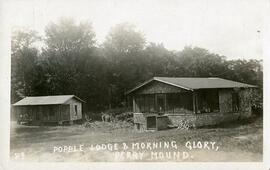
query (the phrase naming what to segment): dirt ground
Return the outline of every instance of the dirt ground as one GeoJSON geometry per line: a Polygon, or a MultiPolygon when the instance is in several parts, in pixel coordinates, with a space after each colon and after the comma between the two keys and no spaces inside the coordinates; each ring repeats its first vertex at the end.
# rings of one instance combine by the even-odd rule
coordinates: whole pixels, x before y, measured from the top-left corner
{"type": "Polygon", "coordinates": [[[105,122],[95,122],[88,125],[56,126],[33,126],[17,125],[16,122],[11,122],[10,153],[11,160],[18,161],[35,161],[48,162],[52,161],[77,162],[90,162],[95,161],[99,162],[112,161],[148,161],[152,162],[159,161],[186,161],[184,162],[197,161],[209,162],[220,161],[240,162],[249,161],[262,161],[263,139],[262,118],[257,118],[255,121],[237,122],[221,125],[217,127],[207,127],[187,130],[173,129],[159,131],[139,132],[134,130],[132,125],[124,122],[113,123],[105,122]]]}

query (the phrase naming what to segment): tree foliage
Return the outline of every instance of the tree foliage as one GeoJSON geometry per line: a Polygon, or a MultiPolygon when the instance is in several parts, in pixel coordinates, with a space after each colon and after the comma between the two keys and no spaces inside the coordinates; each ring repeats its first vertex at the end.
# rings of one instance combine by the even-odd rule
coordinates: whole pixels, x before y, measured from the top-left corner
{"type": "Polygon", "coordinates": [[[12,63],[11,82],[12,103],[25,96],[36,95],[52,95],[75,94],[87,102],[85,110],[100,110],[122,106],[125,104],[125,97],[124,93],[131,88],[154,76],[195,77],[220,77],[257,85],[262,88],[263,82],[262,60],[227,60],[225,56],[212,53],[203,48],[186,46],[182,51],[171,51],[165,48],[163,44],[147,43],[143,34],[133,25],[126,23],[119,24],[114,27],[112,27],[101,46],[96,43],[95,33],[91,23],[87,22],[76,23],[74,20],[64,18],[55,23],[50,23],[45,30],[45,36],[42,38],[43,45],[42,51],[34,45],[42,39],[33,31],[17,31],[12,34],[12,52],[11,59],[12,63]]]}
{"type": "Polygon", "coordinates": [[[36,73],[37,67],[37,62],[38,50],[36,46],[34,44],[40,40],[40,38],[35,31],[26,31],[22,32],[20,31],[16,31],[12,33],[11,52],[11,89],[12,101],[15,101],[19,99],[28,95],[34,95],[36,94],[35,87],[38,81],[36,73]]]}

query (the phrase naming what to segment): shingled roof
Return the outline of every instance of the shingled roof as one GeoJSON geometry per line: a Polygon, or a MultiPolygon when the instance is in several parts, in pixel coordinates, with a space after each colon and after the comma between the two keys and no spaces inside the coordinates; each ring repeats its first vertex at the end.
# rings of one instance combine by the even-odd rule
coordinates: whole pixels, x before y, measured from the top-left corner
{"type": "Polygon", "coordinates": [[[204,89],[223,88],[240,88],[242,87],[247,88],[251,88],[258,87],[253,85],[238,82],[220,78],[214,77],[203,78],[185,77],[153,77],[153,78],[132,89],[125,94],[128,94],[136,90],[153,81],[156,81],[171,85],[177,87],[182,88],[188,90],[204,89]]]}
{"type": "Polygon", "coordinates": [[[74,95],[57,95],[55,96],[30,96],[26,97],[19,101],[13,104],[13,106],[17,106],[32,105],[49,105],[64,104],[69,100],[72,98],[74,98],[82,102],[86,102],[74,95]]]}

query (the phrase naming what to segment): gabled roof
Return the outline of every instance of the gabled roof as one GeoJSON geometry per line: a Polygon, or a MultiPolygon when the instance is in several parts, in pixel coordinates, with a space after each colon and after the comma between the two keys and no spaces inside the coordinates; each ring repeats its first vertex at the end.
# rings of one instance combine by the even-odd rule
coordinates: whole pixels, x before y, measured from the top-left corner
{"type": "Polygon", "coordinates": [[[214,77],[203,78],[191,77],[153,77],[153,78],[132,89],[125,94],[128,94],[136,90],[153,81],[156,81],[171,85],[177,87],[192,91],[198,89],[203,89],[222,88],[240,88],[242,87],[247,88],[251,88],[258,87],[253,85],[238,82],[220,78],[214,77]]]}
{"type": "Polygon", "coordinates": [[[64,104],[69,100],[72,98],[74,98],[82,102],[86,102],[74,95],[57,95],[55,96],[30,96],[26,97],[19,101],[13,104],[13,106],[17,106],[32,105],[49,105],[64,104]]]}

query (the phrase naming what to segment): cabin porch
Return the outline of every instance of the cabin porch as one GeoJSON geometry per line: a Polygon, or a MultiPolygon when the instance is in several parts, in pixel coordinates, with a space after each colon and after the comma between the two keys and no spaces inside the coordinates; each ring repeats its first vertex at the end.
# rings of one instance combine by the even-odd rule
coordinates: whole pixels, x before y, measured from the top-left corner
{"type": "Polygon", "coordinates": [[[34,106],[17,106],[15,107],[15,111],[18,123],[25,122],[25,123],[36,124],[38,125],[44,123],[61,123],[65,121],[69,121],[70,120],[69,109],[70,111],[69,105],[36,105],[34,106]]]}
{"type": "Polygon", "coordinates": [[[203,90],[190,91],[186,91],[178,93],[167,93],[145,94],[138,94],[133,97],[134,120],[135,126],[138,130],[141,128],[145,130],[157,130],[166,129],[167,126],[171,124],[172,125],[178,126],[181,121],[187,121],[190,125],[195,127],[200,126],[217,124],[221,122],[235,120],[239,118],[240,112],[240,107],[239,94],[232,89],[201,89],[203,90]]]}

